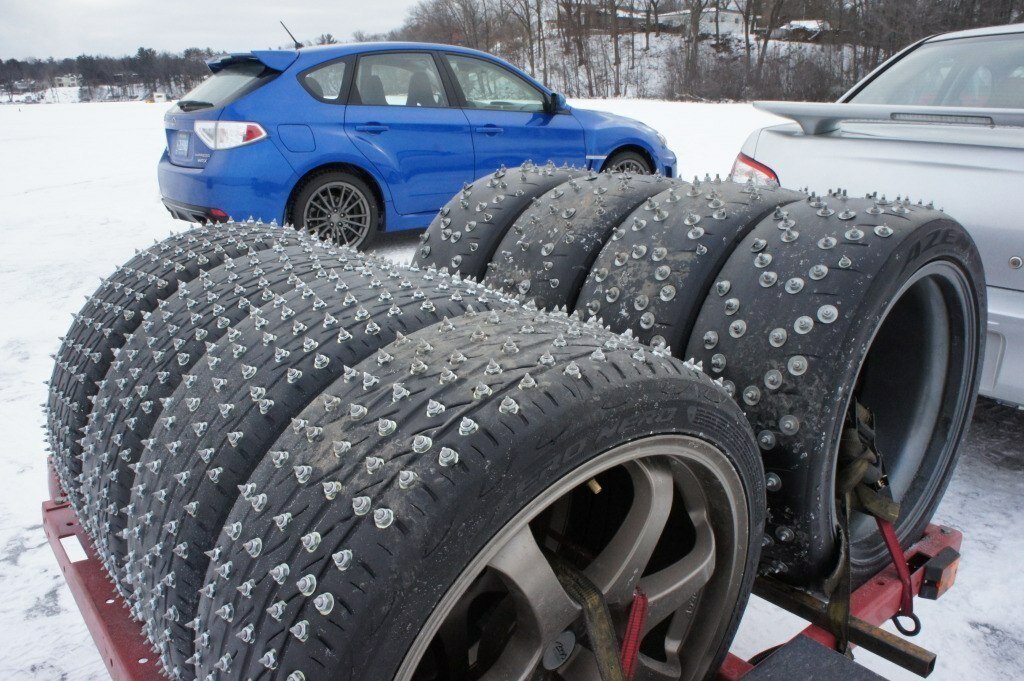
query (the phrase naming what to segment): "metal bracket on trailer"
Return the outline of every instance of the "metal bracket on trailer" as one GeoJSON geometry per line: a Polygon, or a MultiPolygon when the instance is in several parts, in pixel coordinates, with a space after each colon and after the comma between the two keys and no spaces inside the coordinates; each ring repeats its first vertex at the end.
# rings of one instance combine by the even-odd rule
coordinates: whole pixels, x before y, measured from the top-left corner
{"type": "MultiPolygon", "coordinates": [[[[93,638],[114,681],[164,681],[157,659],[115,588],[70,505],[61,501],[45,501],[42,505],[43,526],[57,561],[93,638]]],[[[831,651],[836,640],[822,624],[825,604],[816,597],[770,579],[759,579],[755,584],[754,593],[812,623],[801,634],[756,665],[729,654],[716,677],[716,681],[768,681],[779,677],[791,681],[871,678],[851,675],[851,670],[864,670],[848,659],[831,651]],[[784,676],[774,676],[785,654],[798,656],[807,672],[805,676],[788,664],[783,664],[784,676]]],[[[935,655],[878,627],[899,611],[902,586],[895,567],[891,565],[852,593],[850,641],[926,677],[934,665],[935,655]]],[[[963,534],[951,528],[929,525],[923,538],[906,552],[914,594],[933,599],[943,594],[954,582],[963,534]]],[[[50,488],[52,499],[63,499],[62,491],[51,473],[50,488]]]]}
{"type": "Polygon", "coordinates": [[[159,661],[142,635],[139,623],[133,620],[125,603],[111,583],[108,575],[69,503],[46,501],[42,505],[43,527],[58,563],[112,679],[116,681],[167,681],[160,673],[159,661]]]}
{"type": "MultiPolygon", "coordinates": [[[[928,676],[934,668],[937,655],[879,627],[901,610],[902,583],[894,565],[890,565],[852,593],[851,604],[850,641],[923,677],[928,676]]],[[[905,552],[914,595],[935,600],[951,587],[956,575],[963,535],[959,530],[929,524],[922,539],[905,552]]],[[[810,625],[794,639],[802,646],[805,639],[820,644],[826,652],[831,652],[837,640],[826,627],[826,603],[813,595],[769,578],[760,578],[755,582],[754,594],[808,621],[810,625]]],[[[757,666],[730,654],[717,675],[716,681],[753,681],[763,678],[759,673],[773,657],[791,646],[792,640],[757,666]]],[[[845,676],[829,677],[816,672],[809,676],[793,675],[794,670],[790,667],[788,681],[819,680],[831,678],[849,678],[845,676]]],[[[766,674],[763,679],[774,678],[766,674]]]]}

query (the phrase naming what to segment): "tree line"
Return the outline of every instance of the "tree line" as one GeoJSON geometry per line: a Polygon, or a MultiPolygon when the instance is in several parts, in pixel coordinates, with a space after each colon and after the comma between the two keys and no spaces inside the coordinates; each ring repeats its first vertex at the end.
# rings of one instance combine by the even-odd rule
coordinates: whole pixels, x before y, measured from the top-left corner
{"type": "MultiPolygon", "coordinates": [[[[493,53],[525,69],[550,87],[573,97],[631,96],[702,100],[773,98],[831,100],[901,48],[928,35],[977,26],[1004,24],[1024,20],[1024,0],[420,0],[408,13],[402,25],[384,34],[354,33],[354,40],[407,40],[461,45],[493,53]],[[775,40],[787,21],[818,19],[822,28],[801,48],[775,40]],[[709,16],[734,16],[740,25],[725,33],[709,16]]],[[[29,81],[46,88],[63,74],[79,74],[86,96],[101,86],[113,97],[135,85],[181,95],[209,74],[204,61],[217,53],[209,48],[191,48],[177,54],[140,47],[135,54],[122,57],[83,55],[72,59],[0,60],[0,89],[12,92],[29,81]]],[[[338,43],[330,33],[323,33],[309,44],[338,43]]]]}

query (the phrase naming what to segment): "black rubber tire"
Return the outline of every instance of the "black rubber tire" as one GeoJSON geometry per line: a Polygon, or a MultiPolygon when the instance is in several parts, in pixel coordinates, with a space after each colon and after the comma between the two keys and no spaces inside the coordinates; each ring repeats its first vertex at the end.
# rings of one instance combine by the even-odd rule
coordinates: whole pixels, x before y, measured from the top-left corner
{"type": "Polygon", "coordinates": [[[317,238],[335,243],[340,246],[349,246],[362,250],[369,248],[379,237],[385,228],[384,217],[381,213],[376,193],[364,179],[352,173],[338,170],[328,170],[314,175],[308,178],[293,199],[289,211],[289,223],[297,229],[317,238]],[[345,182],[361,193],[368,206],[369,214],[368,228],[363,238],[355,243],[343,242],[338,239],[312,233],[305,224],[304,211],[307,204],[316,192],[326,185],[333,182],[345,182]]]}
{"type": "Polygon", "coordinates": [[[124,346],[100,386],[88,435],[84,441],[82,499],[78,512],[112,575],[120,580],[125,547],[124,537],[119,536],[127,524],[123,509],[131,502],[131,488],[137,478],[133,469],[150,443],[153,428],[164,412],[164,401],[172,398],[180,382],[207,353],[208,348],[224,340],[223,347],[237,349],[239,332],[234,326],[263,309],[270,310],[272,301],[329,268],[342,267],[345,261],[328,255],[323,245],[310,239],[306,245],[257,252],[202,274],[196,290],[179,289],[176,295],[161,304],[159,309],[124,346]]]}
{"type": "Polygon", "coordinates": [[[645,154],[628,149],[615,152],[607,158],[601,171],[610,172],[623,172],[619,166],[624,163],[636,164],[637,168],[643,168],[644,174],[655,174],[657,170],[651,161],[645,154]]]}
{"type": "MultiPolygon", "coordinates": [[[[744,481],[750,528],[763,526],[763,482],[752,434],[735,404],[705,377],[666,355],[656,355],[597,328],[518,309],[500,313],[500,321],[481,325],[479,318],[459,317],[447,332],[427,329],[387,348],[396,361],[382,368],[369,359],[355,369],[375,373],[381,383],[365,392],[360,384],[337,383],[327,393],[341,397],[343,408],[327,414],[318,402],[300,416],[323,431],[313,442],[289,430],[272,449],[291,452],[287,463],[278,467],[267,457],[249,479],[257,494],[266,493],[266,506],[258,511],[240,498],[225,527],[238,522],[236,540],[222,534],[209,570],[199,616],[197,677],[203,678],[225,660],[238,678],[281,678],[300,669],[304,679],[391,679],[418,632],[454,580],[491,536],[537,494],[588,460],[624,442],[655,433],[698,433],[726,453],[744,481]],[[314,575],[317,594],[332,594],[334,606],[325,617],[317,610],[312,590],[307,598],[297,591],[299,578],[314,575]],[[373,513],[357,517],[352,499],[372,496],[373,513]],[[301,621],[308,621],[309,638],[302,644],[289,630],[301,621]],[[415,434],[432,439],[425,453],[410,449],[415,434]],[[325,483],[341,482],[342,490],[334,501],[325,498],[325,483]],[[393,382],[401,382],[411,394],[398,401],[392,399],[393,382]],[[429,366],[424,373],[410,377],[407,366],[418,359],[429,366]],[[280,563],[291,567],[279,584],[269,571],[280,563]],[[438,457],[445,447],[459,454],[446,468],[438,457]],[[351,442],[351,449],[339,457],[332,452],[337,441],[351,442]],[[273,649],[276,671],[270,671],[260,659],[273,649]],[[432,400],[447,406],[441,415],[426,414],[432,400]],[[517,404],[516,414],[498,411],[507,398],[517,404]],[[368,471],[368,456],[381,457],[380,470],[368,471]],[[459,378],[450,382],[438,380],[444,370],[454,370],[459,378]],[[519,386],[527,371],[536,379],[536,387],[519,386]],[[350,415],[350,404],[369,410],[359,418],[350,415]],[[262,538],[261,552],[247,550],[253,538],[262,538]],[[275,602],[286,609],[276,616],[267,610],[275,602]],[[334,560],[349,561],[341,571],[334,560]]],[[[718,659],[725,653],[747,596],[742,595],[734,610],[716,621],[722,633],[718,659]]],[[[755,571],[758,542],[753,528],[741,592],[748,593],[755,571]]]]}
{"type": "Polygon", "coordinates": [[[477,280],[482,278],[499,244],[514,221],[539,197],[555,187],[582,174],[580,170],[556,167],[550,163],[541,167],[528,162],[517,168],[509,169],[502,168],[468,185],[443,207],[420,238],[421,244],[413,257],[412,264],[422,268],[434,267],[460,273],[462,277],[477,280]]]}
{"type": "Polygon", "coordinates": [[[542,196],[537,206],[525,212],[506,234],[487,270],[484,283],[496,289],[516,293],[535,300],[539,308],[552,309],[564,306],[572,309],[593,262],[615,228],[641,203],[678,182],[656,175],[641,176],[605,173],[592,173],[578,179],[573,179],[542,196]]]}
{"type": "Polygon", "coordinates": [[[639,207],[616,228],[595,261],[580,292],[575,308],[586,317],[597,316],[615,332],[632,331],[642,342],[670,347],[679,355],[685,351],[694,322],[711,286],[736,244],[768,214],[778,206],[800,200],[806,195],[779,189],[749,187],[728,181],[718,180],[670,188],[639,207]]]}
{"type": "MultiPolygon", "coordinates": [[[[152,434],[154,442],[143,454],[132,499],[136,512],[128,521],[128,548],[133,559],[128,568],[138,609],[152,639],[168,653],[171,666],[180,666],[191,654],[193,633],[182,626],[194,617],[209,558],[203,553],[213,548],[225,520],[243,485],[275,441],[302,410],[347,370],[398,337],[465,313],[468,309],[487,310],[492,303],[506,304],[478,285],[467,282],[456,285],[447,274],[420,272],[368,260],[340,272],[337,280],[319,279],[276,300],[275,305],[295,312],[285,320],[274,314],[262,330],[247,319],[235,326],[243,352],[236,353],[226,346],[207,354],[207,360],[218,359],[215,371],[204,363],[192,368],[193,386],[179,385],[164,413],[165,427],[152,434]],[[229,380],[216,395],[210,381],[215,375],[229,380]],[[260,341],[265,332],[278,337],[270,343],[260,341]],[[209,424],[205,432],[193,430],[198,423],[209,424]],[[226,416],[221,410],[225,404],[233,407],[226,416]],[[257,400],[252,388],[264,388],[257,400]],[[170,448],[184,455],[167,456],[170,448]],[[328,312],[336,321],[324,324],[328,312]],[[163,641],[163,631],[169,631],[169,641],[163,641]],[[338,341],[343,332],[352,338],[338,341]]],[[[388,362],[385,354],[379,353],[369,362],[388,362]]]]}
{"type": "MultiPolygon", "coordinates": [[[[796,584],[818,586],[836,563],[835,478],[839,438],[857,381],[881,368],[887,375],[875,375],[872,390],[857,397],[874,411],[877,447],[895,471],[906,455],[896,447],[912,439],[885,436],[925,411],[927,396],[907,394],[916,390],[935,395],[937,424],[924,429],[928,447],[920,446],[923,458],[911,468],[896,529],[904,546],[918,539],[948,484],[961,440],[969,424],[978,384],[985,331],[985,284],[980,257],[971,238],[961,226],[942,213],[919,206],[880,204],[868,199],[811,199],[788,206],[782,220],[769,216],[746,237],[728,261],[700,313],[686,353],[701,360],[710,375],[723,378],[757,431],[769,480],[769,521],[765,544],[766,569],[796,584]],[[924,314],[903,306],[889,317],[908,332],[894,335],[881,323],[896,298],[912,303],[930,292],[936,295],[920,304],[933,306],[924,314]],[[950,268],[949,282],[928,280],[901,296],[902,287],[926,268],[950,268]],[[924,372],[921,362],[942,355],[928,350],[947,342],[948,360],[937,365],[948,374],[924,372]],[[893,356],[873,354],[863,373],[861,368],[869,348],[890,348],[893,356]],[[935,374],[942,383],[923,387],[920,383],[935,374]],[[945,334],[930,324],[940,323],[949,315],[945,334]]],[[[890,559],[869,517],[858,514],[866,535],[852,542],[851,561],[855,585],[883,567],[890,559]]]]}
{"type": "Polygon", "coordinates": [[[81,438],[98,386],[115,357],[114,353],[162,301],[173,295],[181,282],[191,281],[201,273],[219,266],[226,257],[238,257],[254,250],[263,250],[284,239],[295,240],[295,236],[279,228],[253,223],[227,223],[196,228],[170,237],[138,255],[112,275],[78,315],[61,346],[50,383],[48,405],[49,440],[54,467],[65,490],[69,493],[77,487],[81,468],[81,438]]]}

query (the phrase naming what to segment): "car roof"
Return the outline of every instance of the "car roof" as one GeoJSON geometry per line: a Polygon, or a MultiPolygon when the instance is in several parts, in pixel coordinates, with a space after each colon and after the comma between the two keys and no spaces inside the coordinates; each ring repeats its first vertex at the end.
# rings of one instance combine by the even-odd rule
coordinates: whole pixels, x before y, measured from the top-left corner
{"type": "Polygon", "coordinates": [[[1002,25],[970,29],[937,35],[930,38],[925,42],[935,42],[954,39],[1009,34],[1019,34],[1024,33],[1024,23],[1002,25]]]}
{"type": "Polygon", "coordinates": [[[300,63],[307,65],[353,54],[359,54],[373,52],[405,50],[442,50],[450,52],[461,53],[500,61],[494,56],[481,51],[459,46],[433,43],[411,42],[391,42],[382,41],[376,42],[350,43],[305,47],[300,50],[291,50],[298,54],[300,63]]]}

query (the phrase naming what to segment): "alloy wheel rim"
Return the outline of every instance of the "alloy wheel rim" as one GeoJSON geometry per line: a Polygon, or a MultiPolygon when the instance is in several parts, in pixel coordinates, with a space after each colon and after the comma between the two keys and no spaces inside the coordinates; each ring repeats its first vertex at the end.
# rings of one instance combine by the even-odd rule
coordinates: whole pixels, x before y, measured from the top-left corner
{"type": "Polygon", "coordinates": [[[369,202],[363,192],[349,182],[335,181],[323,185],[308,200],[303,212],[303,224],[308,231],[318,237],[339,244],[356,247],[365,240],[371,227],[371,214],[369,202]]]}
{"type": "MultiPolygon", "coordinates": [[[[969,358],[976,352],[976,342],[972,330],[977,328],[977,312],[970,303],[969,284],[963,272],[952,263],[940,260],[926,264],[903,284],[883,313],[860,364],[854,390],[845,411],[855,410],[853,399],[863,399],[865,365],[871,356],[886,349],[877,347],[887,323],[912,316],[902,307],[913,294],[920,296],[926,327],[906,334],[914,341],[914,358],[922,364],[908,394],[903,394],[906,385],[884,386],[875,391],[885,398],[875,402],[903,407],[907,411],[886,419],[899,427],[888,433],[877,427],[876,438],[886,437],[893,449],[879,441],[884,473],[888,475],[891,494],[903,507],[895,528],[901,541],[918,525],[934,499],[937,488],[955,457],[957,435],[965,426],[973,397],[964,398],[971,375],[969,358]]],[[[871,516],[855,512],[850,519],[851,540],[855,554],[853,563],[867,563],[888,552],[871,516]]],[[[887,415],[875,412],[876,419],[887,415]]]]}
{"type": "Polygon", "coordinates": [[[639,161],[634,159],[626,159],[612,166],[612,172],[645,175],[650,173],[649,169],[639,161]]]}
{"type": "Polygon", "coordinates": [[[662,435],[628,443],[600,455],[542,492],[489,542],[452,585],[417,636],[395,679],[410,680],[450,678],[437,670],[438,649],[445,660],[459,659],[461,677],[491,681],[542,679],[584,680],[599,677],[580,608],[561,586],[550,561],[566,561],[571,540],[550,526],[564,525],[581,493],[601,497],[589,486],[595,480],[610,483],[606,495],[610,502],[626,477],[632,486],[631,500],[620,523],[592,560],[576,567],[605,595],[620,640],[637,585],[650,599],[636,679],[702,679],[714,661],[723,631],[731,618],[721,616],[723,609],[731,613],[739,596],[749,541],[747,508],[741,478],[721,452],[702,440],[682,435],[662,435]],[[511,626],[497,629],[506,636],[499,650],[484,660],[483,637],[474,642],[451,634],[466,631],[468,613],[480,610],[479,599],[485,597],[496,603],[489,612],[512,618],[511,626]],[[676,530],[681,517],[690,524],[686,549],[676,556],[661,539],[676,530]],[[455,645],[462,641],[476,646],[472,649],[455,645]],[[476,656],[474,667],[463,655],[476,656]]]}

